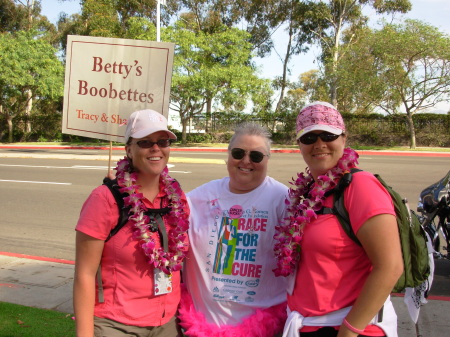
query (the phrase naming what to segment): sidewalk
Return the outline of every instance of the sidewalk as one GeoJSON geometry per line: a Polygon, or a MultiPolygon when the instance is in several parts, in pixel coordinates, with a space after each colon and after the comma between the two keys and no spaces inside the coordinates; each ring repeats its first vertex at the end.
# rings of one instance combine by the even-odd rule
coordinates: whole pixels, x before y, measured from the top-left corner
{"type": "MultiPolygon", "coordinates": [[[[73,273],[74,269],[73,261],[51,259],[0,252],[0,301],[41,308],[55,310],[67,313],[73,313],[72,302],[73,273]]],[[[402,297],[393,296],[392,300],[398,316],[398,327],[399,337],[437,337],[448,336],[450,332],[450,327],[448,320],[450,309],[450,297],[444,297],[430,296],[427,304],[422,307],[417,326],[411,321],[402,297]]]]}
{"type": "Polygon", "coordinates": [[[0,301],[18,304],[26,306],[55,310],[67,313],[73,313],[72,302],[72,292],[74,268],[74,261],[69,261],[35,257],[25,255],[0,252],[0,301]]]}

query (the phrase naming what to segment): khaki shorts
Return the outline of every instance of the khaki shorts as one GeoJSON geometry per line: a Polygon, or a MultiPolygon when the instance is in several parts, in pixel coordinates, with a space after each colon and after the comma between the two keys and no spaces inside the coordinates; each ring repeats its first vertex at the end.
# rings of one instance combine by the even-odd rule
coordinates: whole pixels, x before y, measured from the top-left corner
{"type": "Polygon", "coordinates": [[[175,317],[174,317],[167,323],[161,326],[156,326],[142,327],[126,325],[109,319],[104,318],[94,317],[94,337],[123,337],[127,336],[140,337],[180,337],[183,335],[179,332],[175,317]]]}

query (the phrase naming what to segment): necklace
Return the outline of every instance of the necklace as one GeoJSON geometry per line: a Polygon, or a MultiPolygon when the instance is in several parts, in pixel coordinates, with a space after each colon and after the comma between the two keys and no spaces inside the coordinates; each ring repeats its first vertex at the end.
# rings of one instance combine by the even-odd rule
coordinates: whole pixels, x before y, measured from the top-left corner
{"type": "Polygon", "coordinates": [[[168,247],[166,252],[162,247],[156,248],[156,243],[154,235],[149,227],[150,217],[144,213],[148,210],[143,201],[143,194],[139,192],[139,186],[137,182],[138,173],[132,171],[131,173],[129,159],[126,157],[117,163],[117,180],[121,193],[126,193],[129,195],[124,198],[124,206],[130,206],[129,218],[134,224],[133,237],[140,241],[140,245],[148,259],[149,264],[169,275],[173,271],[181,270],[183,258],[186,256],[186,245],[187,232],[189,224],[188,219],[188,215],[184,210],[184,203],[182,199],[182,191],[178,182],[169,176],[167,167],[165,167],[160,176],[160,183],[168,197],[170,210],[164,217],[170,228],[168,235],[168,247]]]}
{"type": "Polygon", "coordinates": [[[335,187],[342,176],[353,168],[358,164],[358,155],[352,148],[345,148],[343,155],[335,166],[324,175],[319,176],[315,182],[308,168],[306,170],[306,175],[302,172],[298,174],[297,179],[290,183],[296,187],[289,188],[289,200],[286,200],[287,208],[287,215],[283,224],[275,227],[276,231],[274,238],[277,242],[274,247],[274,251],[277,258],[277,268],[273,270],[276,276],[287,276],[293,273],[300,258],[301,246],[304,227],[313,220],[317,218],[316,212],[322,208],[322,204],[325,198],[325,193],[335,187]]]}

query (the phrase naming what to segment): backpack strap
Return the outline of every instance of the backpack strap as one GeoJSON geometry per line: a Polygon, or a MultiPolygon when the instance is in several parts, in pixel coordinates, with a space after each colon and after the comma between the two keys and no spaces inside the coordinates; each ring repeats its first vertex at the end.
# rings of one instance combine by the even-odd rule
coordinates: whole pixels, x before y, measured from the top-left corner
{"type": "Polygon", "coordinates": [[[113,236],[127,223],[129,214],[130,207],[124,207],[124,202],[123,198],[127,196],[126,192],[121,194],[119,185],[117,183],[117,179],[104,178],[103,185],[106,185],[109,189],[114,197],[118,207],[119,212],[119,216],[118,221],[115,227],[111,231],[105,241],[105,243],[113,236]]]}
{"type": "MultiPolygon", "coordinates": [[[[129,196],[125,193],[121,193],[119,185],[117,183],[117,179],[112,180],[108,178],[104,178],[103,183],[105,185],[108,187],[114,197],[118,207],[119,212],[119,216],[118,221],[116,225],[110,232],[108,236],[105,241],[105,243],[121,230],[128,221],[129,215],[130,206],[125,207],[123,198],[129,196]]],[[[143,213],[150,217],[151,221],[150,225],[155,224],[154,220],[157,216],[161,217],[167,214],[171,211],[171,207],[165,207],[158,209],[149,209],[143,213]]],[[[153,231],[157,231],[159,226],[155,225],[150,229],[153,231]]]]}
{"type": "Polygon", "coordinates": [[[343,194],[345,190],[350,184],[352,180],[352,175],[355,173],[362,171],[362,170],[357,168],[353,168],[350,172],[345,173],[338,183],[336,187],[325,194],[327,196],[333,193],[333,208],[324,207],[316,213],[319,214],[332,214],[336,216],[347,235],[357,244],[361,246],[361,244],[353,230],[351,226],[348,212],[345,207],[344,202],[343,194]]]}
{"type": "MultiPolygon", "coordinates": [[[[105,243],[113,236],[127,223],[128,219],[128,214],[130,207],[124,207],[124,202],[123,198],[127,196],[124,192],[124,194],[120,193],[120,189],[117,183],[117,179],[112,179],[105,177],[102,184],[107,186],[114,197],[118,207],[119,214],[118,221],[116,225],[110,232],[108,236],[105,240],[105,243]]],[[[98,300],[99,303],[104,303],[104,297],[102,277],[102,267],[100,262],[97,270],[96,277],[98,300]]]]}

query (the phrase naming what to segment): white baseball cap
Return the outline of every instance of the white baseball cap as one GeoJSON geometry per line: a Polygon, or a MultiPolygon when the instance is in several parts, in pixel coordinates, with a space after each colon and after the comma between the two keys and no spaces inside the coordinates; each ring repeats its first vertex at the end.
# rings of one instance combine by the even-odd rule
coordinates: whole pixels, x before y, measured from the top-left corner
{"type": "Polygon", "coordinates": [[[147,109],[133,112],[128,119],[127,124],[125,135],[125,142],[127,143],[130,137],[135,138],[141,138],[160,131],[165,131],[168,135],[170,139],[177,139],[176,135],[172,132],[168,130],[168,124],[167,120],[165,116],[153,110],[147,109]]]}

